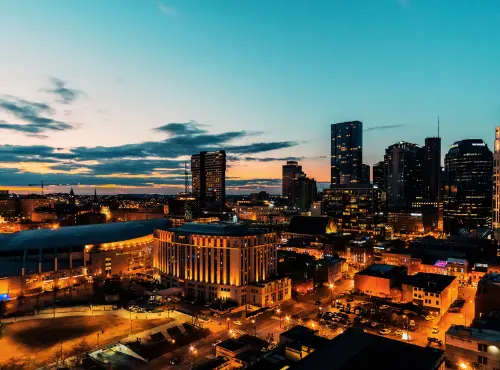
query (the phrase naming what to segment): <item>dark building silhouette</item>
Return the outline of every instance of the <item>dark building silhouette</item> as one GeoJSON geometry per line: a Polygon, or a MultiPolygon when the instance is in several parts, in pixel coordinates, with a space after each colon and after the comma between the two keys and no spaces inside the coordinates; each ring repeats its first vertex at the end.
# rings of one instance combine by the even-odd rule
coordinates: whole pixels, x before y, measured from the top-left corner
{"type": "Polygon", "coordinates": [[[444,220],[445,232],[454,233],[458,228],[471,229],[486,227],[491,227],[492,209],[492,191],[493,157],[492,153],[486,144],[480,139],[468,139],[455,142],[450,148],[445,157],[444,209],[444,220]]]}
{"type": "Polygon", "coordinates": [[[362,122],[358,121],[353,121],[331,124],[331,185],[344,185],[357,184],[361,183],[362,175],[362,137],[363,133],[362,122]]]}
{"type": "Polygon", "coordinates": [[[317,188],[315,180],[307,177],[305,173],[300,172],[295,175],[293,179],[289,181],[289,189],[288,198],[289,204],[302,210],[309,210],[310,207],[317,193],[317,188]]]}
{"type": "Polygon", "coordinates": [[[292,180],[297,173],[302,171],[302,166],[297,163],[299,162],[295,161],[287,161],[286,165],[283,165],[282,170],[282,195],[284,196],[288,196],[289,191],[289,184],[290,180],[292,180]]]}
{"type": "Polygon", "coordinates": [[[367,164],[362,164],[361,167],[362,168],[361,175],[361,184],[366,185],[367,185],[371,184],[370,173],[370,166],[367,164]]]}
{"type": "Polygon", "coordinates": [[[201,209],[219,211],[224,209],[225,205],[225,184],[226,162],[226,154],[224,150],[213,152],[202,152],[191,157],[192,185],[193,195],[198,199],[198,204],[201,209]]]}
{"type": "Polygon", "coordinates": [[[410,208],[415,199],[422,196],[422,170],[423,154],[421,148],[416,144],[405,142],[399,142],[388,147],[384,158],[387,168],[387,202],[389,207],[410,208]]]}
{"type": "Polygon", "coordinates": [[[423,148],[424,153],[423,174],[423,198],[432,201],[442,201],[442,194],[441,190],[442,186],[441,172],[442,174],[441,159],[441,137],[431,137],[425,139],[425,144],[423,148]]]}
{"type": "Polygon", "coordinates": [[[385,192],[387,191],[387,164],[385,161],[381,161],[373,165],[373,184],[377,186],[380,189],[385,192]]]}

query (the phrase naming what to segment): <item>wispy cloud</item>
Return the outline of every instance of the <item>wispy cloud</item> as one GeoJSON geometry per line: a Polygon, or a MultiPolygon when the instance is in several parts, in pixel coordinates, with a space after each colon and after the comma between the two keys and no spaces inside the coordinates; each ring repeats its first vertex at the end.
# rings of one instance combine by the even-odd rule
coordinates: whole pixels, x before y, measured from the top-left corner
{"type": "Polygon", "coordinates": [[[396,124],[392,125],[386,125],[369,127],[363,130],[366,132],[373,131],[380,131],[385,130],[402,127],[407,126],[404,124],[396,124]]]}
{"type": "Polygon", "coordinates": [[[80,97],[84,95],[83,91],[66,87],[67,82],[57,78],[51,76],[50,81],[53,86],[50,88],[43,91],[56,95],[58,102],[65,104],[71,104],[80,97]]]}
{"type": "Polygon", "coordinates": [[[44,138],[48,137],[44,133],[48,131],[64,131],[73,129],[74,125],[70,123],[57,120],[47,117],[54,113],[53,109],[48,105],[44,103],[29,101],[12,96],[0,96],[0,111],[13,116],[17,119],[25,123],[12,123],[5,120],[0,120],[0,130],[7,130],[20,132],[33,137],[44,138]]]}
{"type": "Polygon", "coordinates": [[[164,3],[161,1],[160,0],[157,4],[160,11],[165,14],[170,16],[171,15],[175,15],[177,12],[176,8],[170,5],[168,5],[164,3]]]}
{"type": "Polygon", "coordinates": [[[411,1],[412,0],[397,0],[397,2],[401,5],[399,6],[405,7],[409,6],[411,1]]]}

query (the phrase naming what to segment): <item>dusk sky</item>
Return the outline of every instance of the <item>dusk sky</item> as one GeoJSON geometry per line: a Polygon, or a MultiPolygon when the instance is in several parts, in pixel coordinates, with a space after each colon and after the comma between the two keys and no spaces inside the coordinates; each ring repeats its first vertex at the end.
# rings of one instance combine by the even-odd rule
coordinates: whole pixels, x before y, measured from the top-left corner
{"type": "MultiPolygon", "coordinates": [[[[492,149],[495,126],[500,124],[500,0],[183,0],[73,0],[5,0],[0,2],[0,167],[0,188],[16,192],[39,191],[26,185],[39,181],[86,185],[74,189],[78,193],[91,193],[96,185],[99,193],[146,192],[173,194],[183,189],[183,162],[201,150],[226,149],[229,158],[228,193],[268,190],[277,194],[280,190],[281,166],[287,157],[298,157],[306,173],[318,181],[329,181],[330,123],[358,119],[364,122],[364,162],[370,165],[382,159],[386,147],[402,140],[423,144],[425,137],[437,135],[437,117],[440,116],[443,155],[454,141],[469,138],[483,138],[492,149]]],[[[68,191],[67,187],[50,187],[48,191],[68,191]]]]}

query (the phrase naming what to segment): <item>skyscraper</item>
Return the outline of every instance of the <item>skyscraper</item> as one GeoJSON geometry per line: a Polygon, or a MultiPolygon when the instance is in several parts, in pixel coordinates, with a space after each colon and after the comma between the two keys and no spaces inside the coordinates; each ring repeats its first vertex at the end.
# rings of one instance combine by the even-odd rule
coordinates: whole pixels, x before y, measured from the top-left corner
{"type": "Polygon", "coordinates": [[[226,154],[224,150],[213,152],[202,152],[191,157],[192,184],[193,194],[197,199],[199,207],[203,209],[218,211],[223,210],[225,206],[225,184],[226,162],[226,154]]]}
{"type": "Polygon", "coordinates": [[[295,174],[302,171],[302,167],[300,164],[299,166],[297,161],[287,161],[286,165],[283,165],[282,170],[282,195],[284,196],[288,196],[289,191],[289,181],[294,178],[295,174]]]}
{"type": "Polygon", "coordinates": [[[422,196],[422,152],[420,147],[416,144],[405,142],[399,142],[388,147],[384,158],[387,168],[387,201],[389,207],[398,207],[409,208],[415,199],[422,196]]]}
{"type": "Polygon", "coordinates": [[[500,228],[500,126],[497,126],[495,130],[494,152],[493,165],[493,193],[492,226],[495,230],[500,228]]]}
{"type": "Polygon", "coordinates": [[[288,196],[289,204],[298,208],[302,210],[308,210],[312,203],[317,193],[317,187],[316,182],[313,178],[308,178],[305,173],[301,172],[297,172],[294,177],[289,183],[289,190],[288,196]]]}
{"type": "Polygon", "coordinates": [[[331,124],[331,185],[348,185],[361,183],[362,173],[362,136],[363,132],[362,126],[362,122],[358,121],[353,121],[331,124]]]}
{"type": "Polygon", "coordinates": [[[362,164],[361,167],[362,168],[361,175],[361,179],[360,183],[366,185],[367,185],[371,184],[370,175],[370,166],[367,164],[362,164]]]}
{"type": "Polygon", "coordinates": [[[373,165],[373,184],[375,185],[384,192],[388,191],[387,190],[387,164],[385,161],[381,161],[373,165]]]}
{"type": "Polygon", "coordinates": [[[424,153],[423,154],[424,158],[423,167],[423,198],[432,201],[441,201],[442,197],[441,190],[442,185],[441,172],[441,137],[431,137],[425,139],[425,144],[423,148],[424,153]]]}
{"type": "Polygon", "coordinates": [[[473,229],[485,227],[491,227],[492,207],[492,191],[493,157],[492,153],[482,139],[469,139],[455,142],[450,148],[445,157],[444,209],[444,224],[446,232],[454,232],[458,228],[473,229]]]}

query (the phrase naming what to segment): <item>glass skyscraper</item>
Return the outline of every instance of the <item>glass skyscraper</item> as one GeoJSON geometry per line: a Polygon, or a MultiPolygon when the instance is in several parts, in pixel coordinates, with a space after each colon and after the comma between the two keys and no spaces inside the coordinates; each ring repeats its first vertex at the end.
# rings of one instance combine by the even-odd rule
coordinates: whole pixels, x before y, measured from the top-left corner
{"type": "Polygon", "coordinates": [[[362,122],[358,121],[346,122],[331,124],[331,185],[345,185],[358,184],[362,182],[362,141],[363,133],[362,122]]]}

